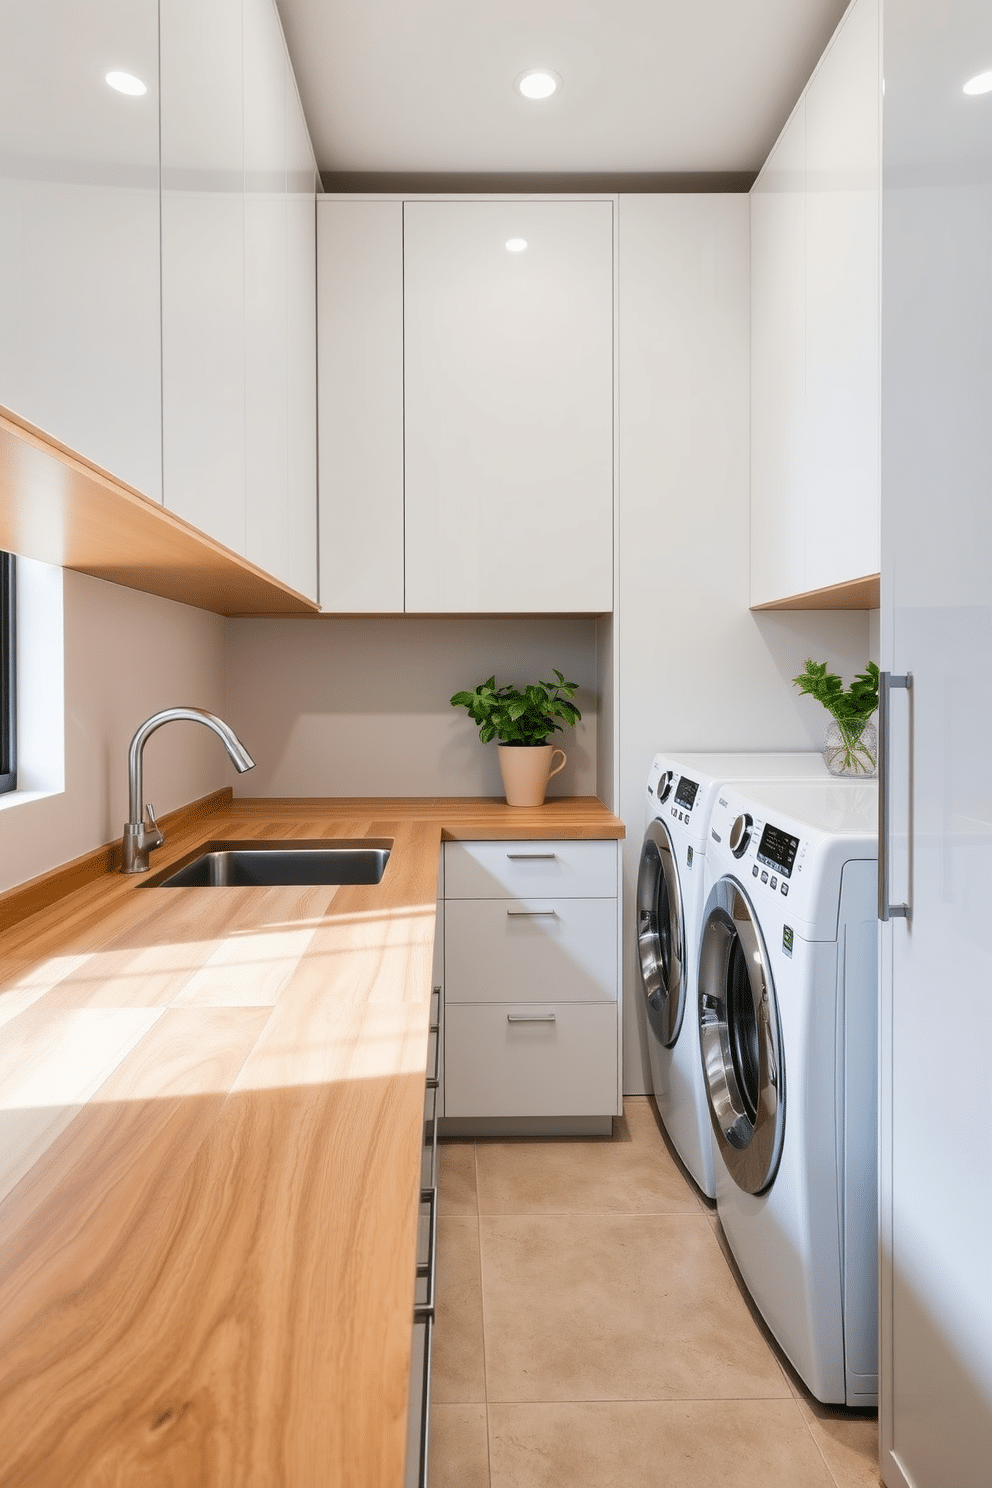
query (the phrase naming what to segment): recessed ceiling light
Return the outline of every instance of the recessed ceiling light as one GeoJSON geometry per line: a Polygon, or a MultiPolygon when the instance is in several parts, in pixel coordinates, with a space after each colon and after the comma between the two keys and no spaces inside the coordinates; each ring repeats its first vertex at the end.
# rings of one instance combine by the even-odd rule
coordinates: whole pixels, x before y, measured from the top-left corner
{"type": "Polygon", "coordinates": [[[518,75],[514,81],[514,87],[523,97],[534,101],[545,100],[561,90],[563,83],[559,74],[549,69],[548,68],[530,69],[518,75]]]}
{"type": "Polygon", "coordinates": [[[521,238],[514,237],[506,241],[505,246],[508,251],[516,253],[523,251],[527,248],[527,241],[521,238]]]}
{"type": "Polygon", "coordinates": [[[974,77],[964,84],[963,90],[966,95],[975,96],[992,92],[992,71],[986,71],[974,77]]]}
{"type": "Polygon", "coordinates": [[[130,96],[143,96],[147,91],[147,85],[134,75],[120,71],[109,71],[105,76],[105,81],[110,87],[123,94],[130,96]]]}

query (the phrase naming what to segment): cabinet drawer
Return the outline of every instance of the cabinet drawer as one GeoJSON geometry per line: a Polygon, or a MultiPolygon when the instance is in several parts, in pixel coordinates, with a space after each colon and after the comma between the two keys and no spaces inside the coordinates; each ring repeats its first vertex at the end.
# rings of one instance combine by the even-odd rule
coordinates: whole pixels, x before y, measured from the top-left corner
{"type": "Polygon", "coordinates": [[[550,1002],[542,1004],[458,1005],[447,1008],[445,1056],[446,1115],[453,1117],[581,1116],[616,1114],[618,1105],[616,1005],[585,1005],[550,1002]]]}
{"type": "Polygon", "coordinates": [[[488,898],[576,898],[617,897],[617,844],[612,841],[591,841],[450,842],[445,844],[445,899],[488,898]]]}
{"type": "Polygon", "coordinates": [[[453,1004],[520,1001],[600,1002],[617,1000],[617,917],[615,900],[465,900],[446,904],[446,1009],[453,1004]]]}

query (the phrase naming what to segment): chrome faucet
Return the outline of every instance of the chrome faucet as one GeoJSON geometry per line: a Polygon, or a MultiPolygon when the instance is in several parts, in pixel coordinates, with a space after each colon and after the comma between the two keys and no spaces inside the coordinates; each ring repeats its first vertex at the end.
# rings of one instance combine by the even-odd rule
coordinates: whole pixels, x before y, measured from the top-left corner
{"type": "Polygon", "coordinates": [[[229,726],[216,716],[202,709],[191,707],[173,707],[158,712],[139,727],[130,744],[128,760],[129,776],[129,819],[123,831],[121,872],[127,874],[141,873],[149,870],[149,853],[163,844],[164,838],[158,827],[152,806],[143,802],[142,775],[143,748],[148,737],[163,724],[173,721],[190,721],[204,723],[221,738],[236,769],[242,773],[254,767],[254,761],[229,726]],[[146,811],[150,826],[144,824],[146,811]]]}

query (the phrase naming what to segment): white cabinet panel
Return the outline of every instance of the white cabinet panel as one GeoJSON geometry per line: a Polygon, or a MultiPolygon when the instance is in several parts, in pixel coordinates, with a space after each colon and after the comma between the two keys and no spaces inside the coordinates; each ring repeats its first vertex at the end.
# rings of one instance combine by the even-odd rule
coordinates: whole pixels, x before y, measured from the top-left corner
{"type": "Polygon", "coordinates": [[[604,1115],[617,1109],[617,1022],[615,1006],[549,1003],[540,1005],[447,1005],[445,1032],[445,1115],[461,1117],[524,1117],[604,1115]],[[543,1021],[531,1021],[539,1014],[543,1021]]]}
{"type": "Polygon", "coordinates": [[[450,842],[445,844],[445,894],[448,899],[515,897],[604,897],[617,898],[617,844],[611,841],[554,841],[484,842],[450,842]]]}
{"type": "Polygon", "coordinates": [[[796,110],[752,190],[752,604],[761,604],[879,572],[879,167],[881,95],[878,0],[859,0],[848,10],[796,110]]]}
{"type": "Polygon", "coordinates": [[[288,584],[311,598],[317,598],[317,448],[316,229],[315,206],[316,170],[309,137],[289,62],[286,58],[287,220],[287,315],[288,401],[287,504],[288,584]]]}
{"type": "Polygon", "coordinates": [[[615,899],[529,900],[452,900],[447,903],[446,920],[445,982],[447,1003],[557,1000],[571,1002],[617,1001],[617,916],[615,899]]]}
{"type": "Polygon", "coordinates": [[[414,612],[608,611],[612,606],[613,532],[613,207],[610,201],[406,202],[404,210],[405,342],[406,606],[414,612]],[[511,239],[525,240],[525,251],[507,251],[511,239]]]}
{"type": "Polygon", "coordinates": [[[806,389],[807,409],[806,589],[814,589],[879,570],[879,235],[880,89],[878,0],[858,0],[810,84],[806,102],[806,389]]]}
{"type": "Polygon", "coordinates": [[[161,423],[159,289],[158,9],[153,0],[99,0],[85,7],[62,0],[3,7],[0,62],[0,402],[151,498],[161,499],[161,423]],[[148,86],[145,95],[131,98],[111,89],[104,80],[109,67],[130,71],[148,86]]]}
{"type": "Polygon", "coordinates": [[[245,398],[243,142],[241,0],[215,0],[206,8],[196,0],[163,0],[161,11],[162,158],[162,272],[164,489],[166,506],[240,554],[245,550],[245,398]]]}
{"type": "Polygon", "coordinates": [[[400,613],[404,607],[403,300],[403,212],[402,203],[321,199],[318,203],[319,486],[320,520],[320,598],[323,609],[344,612],[400,613]]]}
{"type": "Polygon", "coordinates": [[[288,416],[286,128],[286,69],[282,34],[271,0],[243,0],[245,214],[244,218],[245,328],[245,550],[247,558],[285,582],[288,578],[288,416]]]}
{"type": "Polygon", "coordinates": [[[752,306],[751,329],[752,425],[751,603],[762,603],[805,589],[806,520],[805,361],[805,99],[800,101],[751,193],[751,242],[752,306]]]}

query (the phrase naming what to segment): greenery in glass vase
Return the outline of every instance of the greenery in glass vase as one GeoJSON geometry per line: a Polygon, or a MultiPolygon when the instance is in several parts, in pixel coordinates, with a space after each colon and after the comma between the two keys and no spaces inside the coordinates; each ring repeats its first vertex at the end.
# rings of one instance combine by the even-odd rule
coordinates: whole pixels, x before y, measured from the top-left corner
{"type": "Polygon", "coordinates": [[[813,696],[833,717],[841,734],[845,768],[852,773],[873,773],[876,765],[875,755],[861,740],[865,727],[878,706],[879,667],[871,661],[846,690],[840,676],[827,672],[827,663],[816,663],[807,657],[804,672],[792,680],[802,694],[813,696]]]}
{"type": "Polygon", "coordinates": [[[580,710],[570,701],[577,689],[578,683],[566,681],[562,673],[554,668],[554,681],[540,681],[521,690],[511,684],[497,687],[494,675],[471,691],[461,691],[450,697],[451,706],[466,708],[471,718],[479,727],[479,738],[484,744],[495,738],[506,745],[537,746],[546,744],[549,734],[561,730],[563,723],[573,727],[581,718],[580,710]]]}

